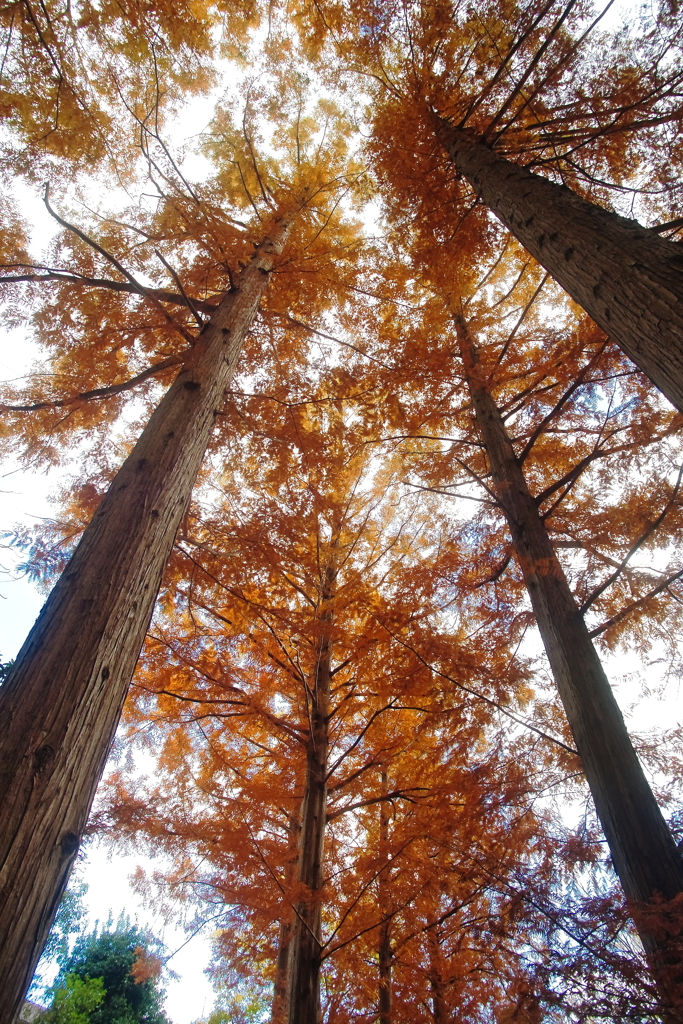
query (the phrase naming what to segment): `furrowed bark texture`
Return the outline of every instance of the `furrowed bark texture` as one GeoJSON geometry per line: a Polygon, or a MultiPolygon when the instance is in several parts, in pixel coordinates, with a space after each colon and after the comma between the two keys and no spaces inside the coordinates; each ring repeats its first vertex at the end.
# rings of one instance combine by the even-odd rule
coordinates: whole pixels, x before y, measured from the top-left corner
{"type": "MultiPolygon", "coordinates": [[[[380,819],[379,826],[379,848],[380,860],[385,863],[378,875],[378,902],[383,921],[379,930],[378,966],[379,971],[378,1014],[379,1024],[391,1024],[392,1014],[392,961],[390,901],[391,872],[389,862],[389,811],[386,799],[379,804],[380,819]]],[[[386,797],[389,791],[388,782],[388,774],[385,769],[381,775],[381,796],[386,797]]]]}
{"type": "Polygon", "coordinates": [[[289,956],[290,975],[289,984],[289,1024],[318,1024],[321,1020],[320,988],[321,942],[321,900],[323,881],[323,862],[327,799],[327,767],[329,744],[329,711],[331,680],[331,630],[334,614],[330,604],[333,595],[336,572],[329,567],[326,571],[321,601],[320,632],[315,675],[311,682],[308,694],[310,730],[308,742],[306,778],[302,808],[297,881],[307,889],[306,897],[298,901],[295,907],[296,918],[289,956]]]}
{"type": "Polygon", "coordinates": [[[192,356],[158,406],[128,459],[124,462],[17,657],[12,674],[0,692],[0,1009],[0,1024],[14,1024],[68,878],[153,609],[161,578],[227,387],[233,375],[246,336],[268,284],[268,274],[291,229],[291,216],[279,220],[270,238],[263,241],[240,276],[237,290],[227,296],[199,336],[192,356]]]}
{"type": "Polygon", "coordinates": [[[635,222],[591,203],[570,190],[501,157],[465,131],[457,130],[435,115],[437,134],[459,172],[466,178],[484,202],[538,262],[621,348],[679,410],[683,410],[683,245],[663,239],[635,222]]]}
{"type": "Polygon", "coordinates": [[[619,879],[634,910],[639,934],[659,977],[664,1006],[673,1003],[683,1010],[678,991],[682,953],[680,925],[673,916],[670,932],[637,912],[638,905],[648,904],[658,896],[668,902],[683,893],[683,862],[648,783],[628,735],[623,718],[547,532],[536,503],[529,490],[497,406],[477,365],[478,354],[463,318],[454,317],[463,364],[481,438],[487,453],[497,496],[507,521],[544,645],[619,879]]]}

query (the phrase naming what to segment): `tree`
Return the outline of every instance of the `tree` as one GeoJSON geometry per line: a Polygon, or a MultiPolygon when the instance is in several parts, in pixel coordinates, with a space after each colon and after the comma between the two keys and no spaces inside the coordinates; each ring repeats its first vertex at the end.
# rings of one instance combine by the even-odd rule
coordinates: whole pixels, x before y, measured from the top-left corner
{"type": "Polygon", "coordinates": [[[73,862],[152,609],[163,569],[213,426],[214,414],[234,369],[239,350],[265,288],[273,254],[281,250],[289,220],[285,219],[278,235],[268,239],[237,284],[238,300],[231,295],[224,309],[212,319],[189,366],[182,371],[120,472],[21,652],[2,691],[4,817],[3,832],[8,849],[5,855],[7,913],[13,912],[25,925],[13,932],[6,970],[9,977],[18,975],[13,1001],[22,998],[73,862]],[[57,679],[60,693],[69,692],[69,701],[49,702],[49,684],[57,679]],[[64,792],[64,778],[72,780],[69,795],[64,792]],[[70,678],[64,675],[64,666],[71,666],[70,678]],[[55,851],[46,863],[45,849],[55,851]]]}
{"type": "Polygon", "coordinates": [[[524,987],[518,961],[506,947],[529,926],[518,880],[524,863],[533,877],[549,868],[529,785],[560,784],[574,754],[532,731],[532,747],[492,724],[500,706],[518,722],[528,680],[506,643],[518,643],[523,623],[475,617],[470,606],[453,613],[452,575],[455,558],[434,499],[387,486],[395,459],[378,471],[368,460],[363,416],[376,407],[375,396],[353,401],[355,415],[336,410],[342,382],[358,387],[358,376],[329,371],[315,392],[300,381],[239,402],[241,462],[222,475],[220,493],[195,504],[169,570],[163,606],[145,650],[129,704],[130,727],[157,756],[159,775],[150,783],[115,772],[104,820],[117,836],[162,848],[173,856],[173,869],[156,875],[161,892],[179,892],[199,903],[202,917],[221,921],[216,972],[229,993],[273,979],[275,1019],[316,1017],[317,977],[322,976],[326,1018],[340,1022],[387,1003],[388,991],[397,990],[396,1020],[415,1021],[425,987],[424,943],[437,929],[448,950],[444,1005],[466,1004],[473,1020],[524,987]],[[323,623],[319,612],[330,556],[338,567],[323,623]],[[326,820],[305,813],[323,774],[326,820]],[[322,637],[327,638],[332,686],[317,668],[322,637]],[[426,530],[444,562],[429,559],[417,539],[426,530]],[[329,714],[316,718],[315,692],[328,700],[329,714]],[[397,501],[411,510],[391,525],[397,501]],[[294,972],[304,919],[306,943],[294,972]],[[451,610],[440,623],[440,604],[451,610]]]}
{"type": "Polygon", "coordinates": [[[677,1010],[681,1005],[678,975],[669,978],[671,964],[679,965],[681,924],[677,912],[683,887],[683,862],[635,753],[614,696],[545,527],[538,506],[527,485],[500,412],[489,391],[486,369],[481,366],[478,352],[462,314],[454,316],[459,347],[482,441],[489,459],[494,489],[509,525],[515,549],[545,647],[613,859],[627,898],[632,902],[640,936],[655,965],[667,1001],[677,1010]],[[648,920],[646,907],[658,898],[671,905],[671,922],[648,920]]]}
{"type": "Polygon", "coordinates": [[[94,931],[79,937],[56,982],[53,1002],[46,1019],[61,1024],[130,1024],[169,1024],[161,1004],[163,993],[157,985],[162,963],[155,951],[158,944],[149,934],[121,918],[115,930],[94,931]]]}
{"type": "Polygon", "coordinates": [[[570,190],[497,155],[484,142],[471,137],[467,132],[437,118],[437,133],[459,172],[467,179],[483,203],[493,211],[527,250],[591,316],[678,409],[683,410],[683,283],[680,243],[660,238],[653,230],[590,202],[570,190]]]}
{"type": "Polygon", "coordinates": [[[102,978],[81,978],[74,974],[66,977],[63,984],[54,994],[52,1005],[46,1014],[40,1016],[42,1020],[51,1024],[89,1024],[93,1012],[98,1008],[105,998],[104,984],[102,978]]]}
{"type": "Polygon", "coordinates": [[[504,17],[498,4],[477,5],[476,10],[456,2],[384,6],[380,17],[373,3],[358,5],[352,24],[341,31],[341,7],[333,1],[316,7],[342,63],[360,74],[373,96],[374,133],[368,145],[380,177],[394,184],[401,175],[404,184],[395,198],[405,211],[416,203],[415,191],[422,192],[432,210],[435,178],[448,185],[452,228],[463,218],[483,217],[489,209],[680,410],[683,406],[683,322],[680,311],[683,282],[678,244],[659,235],[682,227],[680,197],[673,168],[680,168],[681,85],[683,70],[675,17],[664,3],[643,23],[640,35],[599,29],[610,4],[598,12],[582,9],[573,1],[506,4],[504,17]],[[626,213],[658,214],[663,222],[648,228],[610,208],[622,196],[632,198],[626,213]],[[444,149],[451,166],[441,167],[444,149]]]}
{"type": "MultiPolygon", "coordinates": [[[[123,384],[125,389],[176,364],[182,368],[113,481],[18,657],[0,696],[2,740],[4,915],[13,920],[0,955],[7,980],[1,1009],[10,1022],[27,986],[70,871],[152,610],[161,576],[246,337],[299,214],[311,226],[296,231],[308,272],[319,252],[328,253],[327,239],[341,221],[333,194],[348,187],[343,165],[343,144],[327,150],[330,160],[342,160],[333,171],[326,159],[317,162],[314,123],[308,127],[312,163],[308,163],[300,136],[292,163],[292,185],[283,181],[275,160],[260,170],[246,126],[241,145],[251,156],[253,179],[261,181],[263,212],[254,207],[255,217],[238,242],[236,256],[254,248],[244,265],[233,274],[229,254],[211,247],[205,258],[215,273],[226,273],[230,281],[205,322],[181,285],[170,301],[185,306],[185,322],[196,321],[197,333],[174,321],[153,290],[147,290],[98,242],[91,242],[79,229],[70,229],[116,269],[131,291],[153,307],[164,341],[170,327],[177,353],[123,384]],[[177,352],[179,336],[186,344],[177,352]]],[[[202,227],[189,246],[212,234],[212,218],[226,216],[225,208],[206,212],[173,163],[168,171],[167,187],[193,208],[202,227]]],[[[66,403],[78,406],[103,395],[99,393],[66,397],[66,403]]],[[[61,400],[31,403],[36,411],[64,406],[61,400]]],[[[120,293],[115,282],[90,281],[93,287],[120,293]]],[[[328,104],[323,113],[333,139],[333,111],[328,104]]],[[[187,227],[176,223],[175,234],[187,240],[187,227]]],[[[244,204],[254,202],[246,182],[244,204]]],[[[122,389],[116,385],[103,394],[115,394],[122,389]]],[[[284,147],[293,140],[282,131],[284,147]]]]}
{"type": "MultiPolygon", "coordinates": [[[[329,942],[323,940],[324,866],[332,821],[345,811],[333,811],[335,799],[347,798],[357,776],[372,767],[372,727],[375,717],[395,710],[396,702],[370,693],[356,694],[366,684],[359,664],[364,652],[369,659],[377,640],[364,635],[362,609],[366,594],[359,563],[369,571],[396,545],[406,558],[411,543],[397,536],[384,538],[372,513],[387,482],[383,473],[373,490],[366,489],[367,454],[354,452],[357,436],[345,424],[329,398],[321,398],[320,414],[313,398],[310,410],[292,408],[270,444],[270,458],[256,460],[247,449],[237,471],[250,494],[259,476],[246,476],[246,466],[269,482],[250,507],[236,508],[240,542],[251,556],[248,562],[226,551],[227,560],[221,559],[222,533],[234,529],[226,516],[214,523],[201,515],[198,534],[185,536],[199,584],[190,591],[190,610],[228,633],[245,631],[252,651],[244,662],[243,683],[222,697],[189,699],[214,706],[207,716],[193,708],[192,720],[216,719],[217,731],[211,730],[210,759],[223,774],[229,761],[235,777],[230,790],[247,788],[253,794],[251,806],[240,795],[237,813],[247,819],[235,832],[252,848],[245,864],[245,849],[232,855],[248,874],[250,897],[241,882],[239,892],[254,906],[254,869],[263,875],[263,860],[272,874],[266,892],[276,886],[279,927],[275,1011],[284,1020],[316,1019],[319,1014],[321,963],[329,942]],[[247,729],[225,735],[221,720],[232,704],[236,718],[245,715],[247,729]],[[241,765],[257,759],[261,748],[278,760],[277,774],[266,760],[254,776],[241,765]],[[277,805],[268,797],[278,779],[277,805]],[[246,567],[249,577],[228,578],[246,567]],[[349,758],[360,759],[360,768],[349,767],[349,758]],[[264,834],[262,814],[269,825],[264,834]]],[[[164,679],[164,704],[178,689],[161,660],[148,679],[164,679]]],[[[182,653],[180,638],[164,631],[161,655],[182,653]]],[[[194,644],[193,662],[200,656],[209,685],[218,671],[194,644]]],[[[229,832],[216,852],[227,867],[225,843],[231,841],[229,832]]],[[[135,827],[142,827],[138,799],[133,802],[135,827]]],[[[217,824],[207,819],[202,829],[216,832],[217,824]]],[[[214,792],[217,780],[209,776],[206,782],[214,792]]],[[[270,894],[263,909],[272,911],[270,894]]]]}
{"type": "MultiPolygon", "coordinates": [[[[605,581],[585,591],[581,603],[574,597],[553,545],[551,530],[567,523],[570,534],[585,533],[586,508],[579,512],[584,522],[561,505],[584,472],[600,458],[638,453],[638,446],[670,438],[678,425],[675,417],[661,435],[655,426],[659,411],[639,408],[632,425],[618,423],[639,399],[612,391],[607,413],[598,412],[597,442],[589,443],[590,418],[571,409],[579,392],[593,381],[608,380],[609,352],[601,340],[585,333],[594,354],[583,366],[574,362],[586,342],[579,332],[553,339],[545,328],[546,353],[542,357],[527,318],[537,293],[531,280],[515,304],[523,310],[512,331],[518,335],[514,353],[509,346],[512,339],[499,318],[521,278],[515,270],[506,272],[498,260],[483,279],[495,295],[497,271],[501,296],[494,304],[501,312],[492,318],[490,293],[483,296],[458,288],[457,254],[445,270],[440,263],[431,269],[444,317],[450,315],[485,459],[480,458],[474,439],[454,442],[453,412],[431,414],[430,429],[448,435],[462,454],[433,458],[427,477],[432,486],[459,489],[467,484],[460,470],[464,467],[503,511],[550,662],[616,867],[659,980],[666,1013],[680,1003],[680,895],[683,884],[683,868],[678,850],[639,765],[582,616],[621,577],[633,554],[646,543],[668,544],[667,532],[657,543],[656,530],[669,516],[668,529],[678,530],[679,483],[666,486],[663,511],[639,524],[634,538],[632,520],[628,521],[630,538],[625,556],[619,556],[605,581]],[[572,417],[586,436],[577,446],[542,438],[571,432],[572,417]],[[467,320],[480,324],[481,341],[475,345],[467,320]],[[443,473],[456,462],[458,483],[443,473]],[[642,855],[648,842],[657,843],[657,851],[642,855]],[[514,424],[514,446],[504,419],[514,424]],[[535,484],[535,496],[525,478],[527,472],[535,484]],[[665,865],[660,875],[649,874],[659,864],[665,865]],[[544,448],[533,458],[534,446],[540,441],[544,448]],[[502,393],[498,402],[491,396],[494,387],[502,393]],[[633,839],[639,827],[643,837],[633,839]]],[[[608,623],[596,632],[621,623],[678,578],[679,570],[661,575],[661,591],[649,584],[642,596],[630,590],[625,608],[611,607],[608,623]]],[[[614,528],[642,497],[642,477],[632,498],[621,492],[614,528]]],[[[441,333],[448,347],[448,326],[425,314],[429,331],[441,333]]],[[[600,530],[609,537],[607,504],[602,495],[600,530]]],[[[489,579],[498,580],[509,564],[507,555],[489,579]]],[[[654,470],[657,491],[667,450],[654,470]]],[[[613,381],[623,369],[617,361],[613,381]]]]}

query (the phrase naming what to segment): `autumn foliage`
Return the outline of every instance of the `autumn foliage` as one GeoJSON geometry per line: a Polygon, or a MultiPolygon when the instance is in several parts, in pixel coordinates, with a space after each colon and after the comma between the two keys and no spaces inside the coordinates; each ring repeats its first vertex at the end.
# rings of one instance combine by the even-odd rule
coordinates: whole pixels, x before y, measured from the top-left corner
{"type": "MultiPolygon", "coordinates": [[[[121,699],[146,632],[109,771],[89,829],[160,856],[158,870],[137,880],[151,901],[215,932],[213,975],[228,1019],[293,1024],[499,1022],[679,1019],[682,1004],[679,730],[629,737],[606,677],[621,654],[676,678],[682,601],[683,422],[650,381],[675,398],[680,314],[653,293],[651,315],[672,333],[654,339],[645,319],[622,332],[624,301],[604,283],[618,275],[593,223],[636,246],[657,285],[680,276],[681,53],[676,13],[664,7],[627,28],[587,3],[281,3],[36,6],[26,0],[4,10],[3,162],[30,183],[49,180],[41,198],[57,230],[47,250],[37,255],[10,194],[0,240],[8,326],[29,328],[42,354],[27,378],[3,386],[2,450],[28,466],[69,468],[53,521],[15,533],[29,574],[46,586],[69,580],[99,521],[139,503],[145,550],[169,551],[149,573],[148,611],[129,610],[130,632],[118,641],[121,699]],[[199,411],[172,444],[196,454],[173,498],[175,517],[161,537],[165,508],[125,476],[176,394],[199,411]],[[507,168],[557,230],[529,241],[499,183],[507,168]],[[175,139],[183,106],[214,89],[206,129],[184,148],[175,139]],[[588,278],[607,320],[576,294],[538,248],[551,247],[588,278]],[[194,373],[214,345],[214,370],[194,373]],[[670,362],[674,390],[657,374],[670,362]],[[248,318],[236,314],[254,287],[248,318]]],[[[85,798],[52,883],[53,895],[63,886],[90,805],[85,798]]],[[[49,749],[38,767],[60,787],[59,741],[34,751],[30,740],[22,759],[49,749]]],[[[638,255],[625,257],[624,295],[640,295],[638,255]]],[[[105,581],[126,556],[99,555],[92,574],[105,581]]],[[[93,756],[103,761],[118,712],[113,708],[93,756]]],[[[161,464],[167,441],[156,440],[140,467],[161,464]]],[[[144,982],[159,966],[141,956],[132,970],[144,982]]]]}

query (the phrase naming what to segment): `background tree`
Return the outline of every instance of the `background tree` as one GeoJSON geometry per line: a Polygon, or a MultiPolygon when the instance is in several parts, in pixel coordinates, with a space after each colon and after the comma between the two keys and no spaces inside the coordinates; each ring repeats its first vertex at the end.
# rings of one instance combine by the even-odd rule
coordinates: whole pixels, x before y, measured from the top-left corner
{"type": "Polygon", "coordinates": [[[46,174],[52,177],[70,163],[73,175],[104,161],[116,161],[123,176],[135,161],[135,141],[111,130],[132,110],[144,120],[153,105],[161,122],[191,95],[207,90],[216,80],[216,61],[220,54],[247,47],[249,31],[258,25],[261,14],[258,4],[154,4],[98,5],[85,3],[76,14],[59,2],[38,4],[22,0],[5,5],[0,16],[3,58],[0,74],[1,115],[5,129],[0,164],[12,174],[23,173],[38,181],[46,174]]]}
{"type": "MultiPolygon", "coordinates": [[[[501,1003],[513,1006],[518,992],[540,1000],[541,985],[510,950],[538,912],[525,902],[524,874],[538,901],[552,872],[550,857],[558,850],[533,812],[536,789],[560,785],[575,757],[547,735],[529,732],[532,743],[509,734],[511,722],[525,720],[526,673],[507,645],[523,636],[526,618],[505,620],[455,601],[451,582],[457,561],[435,499],[412,492],[411,514],[392,548],[377,529],[401,493],[379,487],[395,460],[343,500],[343,481],[356,464],[349,454],[364,435],[364,401],[344,401],[356,415],[326,412],[343,376],[336,367],[313,393],[301,383],[277,388],[277,401],[235,397],[244,435],[234,438],[244,457],[221,481],[221,493],[195,504],[169,571],[163,613],[155,623],[130,700],[131,728],[157,757],[161,780],[149,784],[120,770],[114,774],[105,820],[112,833],[137,844],[144,837],[173,856],[174,868],[155,877],[161,897],[180,893],[222,924],[215,970],[229,992],[241,984],[256,994],[264,979],[273,979],[276,1013],[287,1003],[287,949],[297,940],[292,906],[301,913],[302,887],[297,885],[306,733],[310,728],[299,675],[317,649],[307,594],[316,595],[339,508],[343,508],[331,647],[330,746],[320,931],[325,1015],[339,1022],[379,1004],[379,948],[385,934],[385,961],[390,958],[395,1020],[412,1020],[432,998],[428,937],[439,932],[448,966],[443,978],[442,1007],[468,1006],[474,1020],[501,1003]],[[421,526],[429,524],[429,546],[439,550],[439,560],[425,559],[424,546],[405,547],[421,526]],[[390,808],[382,839],[382,806],[390,808]],[[372,569],[366,552],[382,555],[372,569]],[[490,720],[504,709],[498,730],[490,720]],[[519,686],[519,705],[510,699],[519,686]]],[[[464,572],[470,561],[470,545],[460,555],[464,572]]]]}
{"type": "Polygon", "coordinates": [[[53,1002],[46,1019],[59,1024],[66,1024],[64,1008],[80,1002],[88,1024],[169,1024],[162,1007],[163,991],[159,986],[162,962],[159,956],[160,945],[150,934],[131,924],[127,919],[121,918],[114,929],[109,923],[102,932],[96,930],[79,936],[55,983],[53,1002]]]}
{"type": "Polygon", "coordinates": [[[75,975],[68,975],[55,993],[51,1006],[45,1014],[41,1014],[41,1019],[52,1024],[88,1024],[91,1015],[103,1001],[105,994],[104,985],[101,978],[89,978],[83,979],[75,975]]]}
{"type": "MultiPolygon", "coordinates": [[[[240,178],[246,204],[253,207],[255,239],[245,225],[236,249],[252,251],[245,264],[233,274],[220,241],[199,259],[224,277],[222,298],[211,306],[210,321],[204,321],[181,284],[170,302],[181,303],[200,331],[192,333],[168,313],[159,297],[147,292],[109,251],[77,229],[69,230],[119,272],[135,294],[154,307],[164,339],[171,330],[177,354],[142,373],[142,379],[180,363],[181,369],[108,491],[17,660],[1,694],[3,729],[4,899],[16,926],[6,934],[7,978],[2,1013],[14,1014],[30,977],[69,872],[151,612],[163,568],[251,324],[300,211],[310,208],[311,221],[299,236],[303,272],[309,276],[319,255],[326,269],[329,262],[328,238],[341,227],[340,246],[347,251],[353,227],[344,225],[337,193],[350,187],[343,137],[335,131],[334,110],[327,104],[320,110],[329,145],[323,155],[316,140],[317,122],[309,121],[306,138],[300,116],[289,133],[279,130],[284,152],[296,136],[289,182],[274,156],[261,173],[246,122],[241,133],[242,146],[250,153],[252,175],[260,182],[262,213],[254,202],[237,159],[218,171],[217,189],[240,178]]],[[[202,209],[199,198],[171,160],[165,180],[171,194],[179,194],[192,207],[202,226],[190,249],[206,235],[212,244],[221,218],[232,219],[225,208],[216,220],[202,209]]],[[[85,329],[81,352],[92,367],[92,338],[101,339],[101,317],[81,324],[85,329]]],[[[78,407],[113,393],[109,388],[66,398],[66,404],[78,407]]],[[[89,279],[90,286],[122,294],[115,284],[89,279]]],[[[14,409],[20,413],[45,410],[45,401],[14,409]]],[[[139,383],[141,375],[113,388],[114,395],[139,383]]],[[[169,266],[151,244],[146,258],[169,266]]],[[[175,225],[175,235],[187,243],[186,225],[175,225]]],[[[290,266],[286,282],[292,287],[296,275],[290,266]]],[[[53,414],[65,401],[47,402],[53,414]]],[[[162,220],[166,210],[160,193],[162,220]]],[[[231,193],[222,193],[229,207],[231,193]]],[[[223,117],[222,135],[229,127],[223,117]]]]}
{"type": "MultiPolygon", "coordinates": [[[[515,351],[505,325],[505,307],[522,275],[505,274],[504,265],[492,265],[503,277],[495,318],[491,313],[492,275],[484,275],[489,292],[479,300],[473,292],[462,294],[439,263],[434,274],[451,293],[437,292],[446,314],[451,316],[485,454],[484,461],[474,438],[458,442],[452,408],[440,423],[430,416],[430,428],[454,442],[440,465],[450,465],[458,483],[452,483],[437,470],[438,480],[431,474],[441,460],[432,456],[428,482],[454,496],[477,480],[504,511],[544,641],[609,842],[616,867],[634,911],[642,937],[660,977],[665,1004],[680,999],[671,965],[679,963],[678,935],[680,927],[675,902],[671,904],[668,924],[649,919],[645,908],[651,900],[674,900],[681,891],[680,857],[634,756],[618,709],[613,705],[614,725],[609,727],[607,712],[588,712],[587,721],[601,724],[590,753],[580,719],[587,707],[577,695],[584,678],[593,678],[599,664],[580,616],[621,579],[636,551],[650,545],[668,545],[669,530],[678,531],[678,482],[667,483],[661,512],[635,524],[622,518],[642,497],[643,476],[638,478],[630,500],[627,487],[620,488],[613,534],[606,525],[610,515],[603,486],[589,496],[600,501],[600,534],[614,542],[625,525],[628,539],[625,553],[618,554],[606,579],[574,600],[552,545],[553,529],[586,529],[586,503],[578,503],[578,514],[566,506],[586,484],[583,474],[604,457],[621,473],[620,460],[635,457],[642,468],[646,452],[652,460],[652,487],[659,492],[663,465],[676,464],[674,432],[678,427],[677,418],[661,411],[670,426],[657,433],[657,411],[647,407],[647,397],[635,416],[625,394],[618,392],[625,371],[614,351],[607,349],[601,339],[576,331],[568,337],[560,334],[554,349],[549,347],[552,335],[538,324],[546,349],[542,361],[529,316],[536,292],[532,281],[514,304],[522,306],[522,318],[514,321],[515,351]],[[623,791],[618,787],[628,772],[623,762],[611,804],[605,792],[618,757],[614,751],[600,768],[599,752],[621,735],[638,780],[623,791]],[[648,841],[659,835],[661,852],[641,858],[645,840],[632,842],[638,815],[645,817],[652,812],[657,824],[643,826],[648,841]],[[465,316],[481,324],[481,353],[472,340],[465,316]],[[583,640],[576,636],[558,661],[558,650],[575,627],[569,623],[580,623],[583,640]],[[583,367],[571,365],[588,339],[593,354],[583,367]],[[563,436],[581,408],[576,424],[581,433],[568,447],[563,436]],[[561,601],[550,596],[559,579],[566,592],[566,612],[559,612],[561,601]],[[668,866],[658,878],[646,877],[653,864],[666,861],[668,866]],[[611,388],[602,402],[596,395],[596,384],[611,388]],[[539,490],[534,498],[524,477],[528,472],[539,490]],[[575,673],[576,689],[569,695],[566,680],[575,673]],[[514,447],[504,422],[507,418],[514,430],[514,447]],[[493,389],[501,389],[498,406],[490,394],[493,389]],[[544,549],[529,551],[540,536],[544,549]],[[583,389],[592,412],[584,406],[580,396],[583,389]],[[608,359],[617,359],[610,378],[608,359]],[[531,361],[523,365],[524,344],[531,361]],[[663,534],[657,539],[657,528],[663,523],[663,534]],[[561,382],[562,366],[569,374],[561,382]],[[587,656],[579,656],[582,642],[587,656]],[[663,445],[648,451],[653,442],[663,445]]],[[[657,575],[658,588],[649,572],[638,581],[637,571],[627,583],[633,588],[620,610],[617,592],[611,591],[613,618],[594,632],[599,634],[618,623],[624,629],[629,614],[636,616],[679,578],[680,567],[657,575]]],[[[497,589],[510,557],[505,556],[491,575],[497,589]]],[[[426,315],[430,332],[436,331],[436,312],[426,315]]],[[[625,381],[637,387],[639,378],[630,373],[625,381]]],[[[444,326],[443,346],[449,346],[448,328],[444,326]]],[[[591,700],[598,691],[597,682],[590,685],[591,700]]]]}

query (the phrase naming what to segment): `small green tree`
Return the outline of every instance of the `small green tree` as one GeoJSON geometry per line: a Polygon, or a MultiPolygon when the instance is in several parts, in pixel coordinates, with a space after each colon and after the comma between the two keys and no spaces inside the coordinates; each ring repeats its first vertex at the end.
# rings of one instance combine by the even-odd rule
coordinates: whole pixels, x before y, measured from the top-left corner
{"type": "Polygon", "coordinates": [[[92,1019],[91,1013],[104,1001],[106,995],[103,980],[99,978],[81,978],[74,974],[66,976],[63,985],[56,990],[51,1008],[41,1018],[41,1024],[88,1024],[92,1019]]]}
{"type": "MultiPolygon", "coordinates": [[[[162,962],[158,954],[159,943],[150,935],[124,919],[120,919],[116,928],[82,935],[77,939],[73,951],[64,964],[56,983],[54,999],[50,1012],[55,1011],[59,1000],[66,1000],[66,996],[60,994],[77,980],[84,983],[97,978],[102,982],[103,998],[91,1007],[83,1019],[88,1024],[170,1024],[162,1006],[163,992],[159,986],[162,962]]],[[[80,1017],[54,1017],[55,1024],[80,1024],[80,1017]]]]}

